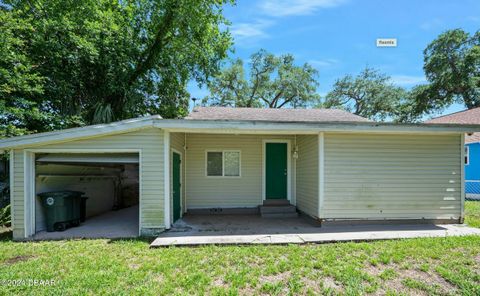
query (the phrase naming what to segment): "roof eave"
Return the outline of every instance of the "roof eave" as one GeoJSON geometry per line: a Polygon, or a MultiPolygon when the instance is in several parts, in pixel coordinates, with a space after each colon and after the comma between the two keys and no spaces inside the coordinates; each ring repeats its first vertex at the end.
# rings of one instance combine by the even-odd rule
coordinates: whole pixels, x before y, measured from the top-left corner
{"type": "Polygon", "coordinates": [[[377,133],[417,133],[421,134],[434,133],[471,133],[480,131],[480,125],[438,124],[408,124],[365,122],[289,122],[267,121],[243,121],[221,120],[163,119],[154,116],[129,120],[108,124],[89,126],[46,133],[36,134],[5,139],[0,141],[0,150],[6,150],[14,148],[21,148],[75,140],[80,139],[117,134],[152,127],[165,129],[173,132],[224,133],[260,133],[313,134],[321,132],[354,132],[377,133]]]}
{"type": "Polygon", "coordinates": [[[413,133],[467,133],[480,131],[480,125],[437,124],[409,124],[389,123],[367,122],[338,122],[334,121],[324,122],[291,122],[269,121],[250,121],[218,120],[169,119],[162,119],[164,120],[155,121],[154,126],[160,128],[175,130],[187,129],[191,130],[220,129],[240,131],[258,130],[269,131],[287,130],[294,131],[315,132],[346,131],[357,132],[355,131],[374,132],[396,132],[400,133],[404,132],[413,133]]]}

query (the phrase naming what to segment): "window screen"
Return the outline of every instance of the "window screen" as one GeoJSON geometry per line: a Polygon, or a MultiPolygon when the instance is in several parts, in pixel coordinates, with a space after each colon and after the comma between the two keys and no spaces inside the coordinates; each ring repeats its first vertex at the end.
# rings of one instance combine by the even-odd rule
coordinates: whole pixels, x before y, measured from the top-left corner
{"type": "Polygon", "coordinates": [[[225,176],[240,176],[240,153],[238,152],[233,152],[228,151],[224,152],[224,172],[225,176]]]}

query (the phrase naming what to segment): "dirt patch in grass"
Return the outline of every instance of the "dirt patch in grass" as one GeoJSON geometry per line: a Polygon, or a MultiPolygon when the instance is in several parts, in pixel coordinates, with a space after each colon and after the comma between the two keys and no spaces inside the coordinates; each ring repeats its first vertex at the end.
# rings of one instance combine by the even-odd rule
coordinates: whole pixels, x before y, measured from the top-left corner
{"type": "Polygon", "coordinates": [[[399,293],[405,293],[409,295],[429,295],[432,290],[439,294],[450,294],[453,292],[457,291],[457,287],[453,285],[431,269],[428,271],[423,271],[419,269],[420,267],[413,264],[414,268],[404,268],[397,264],[379,264],[377,265],[369,265],[363,270],[368,274],[377,278],[382,282],[381,287],[375,294],[381,295],[387,292],[385,289],[399,293]],[[416,287],[410,287],[405,285],[405,280],[411,280],[415,282],[423,283],[423,285],[419,285],[416,287]]]}
{"type": "Polygon", "coordinates": [[[213,281],[212,284],[213,286],[218,287],[228,287],[228,285],[221,279],[217,279],[213,281]]]}
{"type": "Polygon", "coordinates": [[[280,273],[273,275],[269,275],[261,276],[259,279],[260,283],[268,283],[283,282],[287,282],[289,279],[291,275],[292,274],[288,271],[286,272],[280,273]]]}
{"type": "Polygon", "coordinates": [[[29,255],[19,255],[21,256],[16,256],[8,259],[3,262],[5,266],[6,265],[11,265],[15,264],[19,262],[22,262],[27,261],[36,257],[37,256],[29,255]]]}
{"type": "Polygon", "coordinates": [[[480,253],[479,253],[474,257],[474,261],[478,264],[480,264],[480,253]]]}
{"type": "MultiPolygon", "coordinates": [[[[387,267],[386,265],[379,264],[375,265],[370,264],[364,269],[365,273],[366,271],[369,275],[377,277],[378,276],[382,273],[384,272],[387,267]]],[[[388,266],[388,267],[392,268],[394,266],[388,266]]]]}
{"type": "Polygon", "coordinates": [[[398,293],[405,293],[409,295],[429,295],[432,289],[437,293],[443,295],[452,293],[457,291],[457,287],[453,285],[435,272],[426,272],[416,269],[404,269],[395,264],[390,264],[386,265],[380,264],[382,265],[370,265],[364,270],[369,274],[379,278],[383,283],[380,289],[376,291],[379,295],[387,293],[384,288],[388,288],[388,290],[395,291],[398,293]],[[424,284],[424,287],[420,286],[416,287],[409,287],[405,285],[405,280],[412,280],[424,284]],[[395,276],[387,277],[381,275],[390,270],[394,271],[395,276]]]}
{"type": "Polygon", "coordinates": [[[322,291],[320,284],[316,281],[311,279],[305,278],[302,281],[303,284],[305,288],[305,290],[310,290],[316,295],[320,295],[322,291]]]}
{"type": "Polygon", "coordinates": [[[136,270],[140,268],[142,266],[139,264],[131,263],[128,265],[130,269],[136,270]]]}
{"type": "Polygon", "coordinates": [[[333,277],[326,277],[322,279],[322,284],[325,289],[329,289],[334,290],[338,292],[343,292],[344,289],[343,288],[341,285],[337,284],[333,277]]]}

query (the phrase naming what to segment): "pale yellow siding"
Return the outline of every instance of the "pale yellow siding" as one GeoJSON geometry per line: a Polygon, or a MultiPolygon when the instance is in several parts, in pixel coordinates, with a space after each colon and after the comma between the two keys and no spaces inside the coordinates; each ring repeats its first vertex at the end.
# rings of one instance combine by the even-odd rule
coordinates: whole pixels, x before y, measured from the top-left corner
{"type": "MultiPolygon", "coordinates": [[[[164,145],[163,130],[155,128],[150,128],[141,130],[114,135],[97,137],[62,143],[38,146],[33,149],[141,149],[140,182],[140,191],[141,195],[140,206],[140,225],[143,234],[147,234],[164,228],[164,145]]],[[[23,175],[23,150],[15,150],[15,179],[14,198],[15,236],[21,239],[20,232],[23,228],[24,210],[23,175]]]]}
{"type": "MultiPolygon", "coordinates": [[[[196,208],[231,207],[254,207],[263,203],[262,190],[263,140],[270,139],[290,139],[293,143],[293,137],[289,136],[245,135],[196,134],[187,134],[186,193],[187,209],[196,208]],[[209,150],[241,150],[241,177],[206,177],[206,151],[209,150]]],[[[293,173],[291,180],[294,180],[293,173]]]]}
{"type": "MultiPolygon", "coordinates": [[[[177,151],[181,154],[181,190],[182,206],[182,210],[184,213],[186,208],[185,205],[185,155],[184,150],[185,142],[185,133],[171,133],[170,136],[170,142],[171,148],[176,150],[177,151]]],[[[171,181],[172,183],[172,179],[171,177],[171,181]]]]}
{"type": "Polygon", "coordinates": [[[344,218],[373,219],[393,218],[458,219],[461,214],[461,144],[460,135],[386,135],[364,134],[327,134],[325,136],[325,181],[324,218],[344,218]]]}
{"type": "Polygon", "coordinates": [[[296,205],[299,210],[313,217],[318,217],[318,203],[319,199],[318,188],[319,176],[318,139],[318,135],[297,136],[298,154],[299,156],[296,162],[296,205]]]}

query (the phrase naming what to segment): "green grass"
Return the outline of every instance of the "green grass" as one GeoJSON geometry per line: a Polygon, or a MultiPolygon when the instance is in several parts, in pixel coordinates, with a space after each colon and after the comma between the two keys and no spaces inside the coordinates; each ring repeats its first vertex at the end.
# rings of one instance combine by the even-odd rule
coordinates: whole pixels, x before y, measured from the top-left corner
{"type": "Polygon", "coordinates": [[[466,214],[465,223],[470,226],[480,228],[480,201],[466,201],[465,204],[465,216],[466,214]]]}
{"type": "Polygon", "coordinates": [[[55,279],[56,285],[49,287],[0,285],[0,294],[19,293],[52,294],[118,294],[122,295],[141,294],[153,295],[174,294],[214,294],[219,295],[268,294],[272,295],[299,294],[342,294],[355,295],[371,293],[408,295],[413,293],[478,295],[480,291],[480,237],[470,236],[466,237],[436,238],[372,242],[368,243],[344,243],[317,245],[259,246],[222,247],[216,246],[189,248],[148,249],[148,240],[75,240],[69,241],[16,243],[7,238],[0,242],[0,280],[31,279],[44,280],[55,279]]]}
{"type": "MultiPolygon", "coordinates": [[[[138,294],[153,295],[176,294],[242,295],[246,294],[291,295],[334,295],[339,294],[352,295],[375,294],[398,295],[424,294],[433,295],[480,295],[480,236],[474,236],[383,241],[364,243],[343,243],[315,245],[257,246],[232,246],[178,247],[158,249],[149,249],[149,240],[75,240],[51,242],[35,242],[19,243],[11,241],[11,232],[0,229],[0,294],[34,294],[38,295],[65,294],[78,294],[89,295],[104,294],[127,295],[138,294]],[[11,285],[13,280],[30,280],[55,280],[54,286],[11,285]]],[[[473,226],[480,226],[480,203],[466,202],[467,222],[473,226]]]]}

